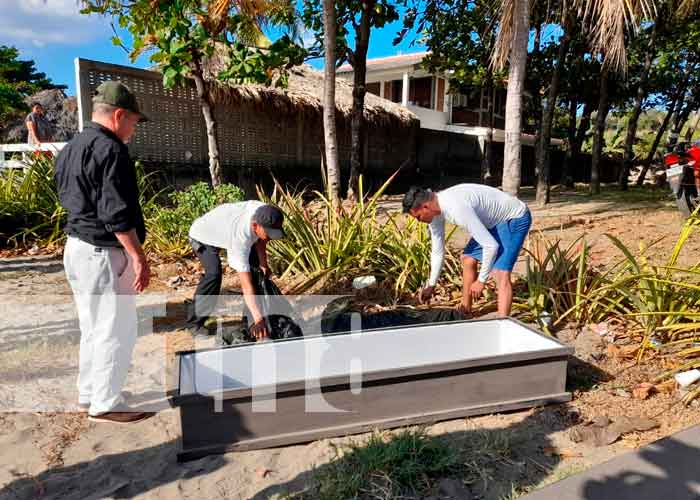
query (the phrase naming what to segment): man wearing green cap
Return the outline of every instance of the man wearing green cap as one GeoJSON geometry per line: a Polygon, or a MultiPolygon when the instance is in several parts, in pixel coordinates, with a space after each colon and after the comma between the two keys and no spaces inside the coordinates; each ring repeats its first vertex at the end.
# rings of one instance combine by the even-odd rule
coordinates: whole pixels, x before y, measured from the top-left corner
{"type": "Polygon", "coordinates": [[[78,385],[80,406],[88,411],[90,419],[98,422],[131,423],[150,417],[149,413],[134,411],[125,406],[121,391],[126,378],[137,333],[137,320],[134,294],[143,291],[149,284],[149,267],[142,248],[145,237],[145,224],[140,206],[135,167],[126,145],[134,134],[137,123],[147,121],[131,91],[121,82],[107,81],[98,87],[93,98],[92,121],[85,125],[84,130],[70,141],[57,157],[55,168],[55,179],[61,203],[67,212],[66,232],[68,237],[64,253],[64,267],[75,298],[81,334],[78,385]]]}

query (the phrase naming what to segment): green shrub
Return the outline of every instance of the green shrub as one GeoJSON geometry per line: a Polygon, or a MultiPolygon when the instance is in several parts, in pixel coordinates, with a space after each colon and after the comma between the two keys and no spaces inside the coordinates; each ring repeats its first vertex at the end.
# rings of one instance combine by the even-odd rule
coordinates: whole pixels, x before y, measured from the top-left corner
{"type": "Polygon", "coordinates": [[[0,172],[0,246],[24,244],[39,242],[46,245],[62,241],[64,237],[62,230],[67,214],[60,204],[53,179],[53,158],[41,155],[28,157],[25,163],[26,169],[10,169],[0,172]]]}
{"type": "Polygon", "coordinates": [[[213,188],[205,182],[198,182],[181,191],[169,193],[170,206],[153,205],[152,209],[145,211],[148,233],[146,247],[162,254],[176,256],[184,256],[190,253],[191,249],[188,241],[188,235],[190,227],[196,218],[200,217],[220,204],[244,201],[244,192],[236,186],[231,184],[223,184],[213,188]]]}

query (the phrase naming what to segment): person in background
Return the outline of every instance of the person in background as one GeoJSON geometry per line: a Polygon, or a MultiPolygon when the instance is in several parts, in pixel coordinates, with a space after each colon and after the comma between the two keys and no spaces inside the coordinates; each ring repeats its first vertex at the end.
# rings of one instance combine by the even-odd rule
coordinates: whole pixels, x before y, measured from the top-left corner
{"type": "Polygon", "coordinates": [[[256,291],[251,272],[251,268],[259,266],[265,276],[270,276],[270,271],[267,260],[267,244],[271,240],[284,238],[283,224],[284,216],[279,208],[255,200],[235,203],[227,203],[220,205],[194,221],[189,232],[190,242],[205,271],[200,280],[195,293],[192,309],[187,322],[187,327],[195,338],[206,338],[210,334],[204,325],[215,306],[222,285],[222,267],[219,250],[223,248],[227,249],[228,265],[237,271],[246,305],[251,313],[253,324],[250,331],[258,340],[269,338],[269,333],[259,306],[256,300],[256,291]]]}
{"type": "Polygon", "coordinates": [[[76,303],[81,334],[78,378],[79,406],[88,411],[89,419],[98,422],[131,423],[146,419],[153,414],[135,411],[124,404],[122,392],[137,335],[137,314],[134,293],[142,292],[149,284],[149,267],[142,246],[146,234],[144,220],[140,206],[135,166],[129,155],[127,146],[139,122],[147,121],[130,90],[120,82],[106,81],[99,86],[93,99],[92,121],[85,125],[84,130],[72,139],[58,155],[55,165],[55,179],[61,204],[67,210],[67,224],[65,228],[68,237],[64,252],[64,266],[76,303]]]}
{"type": "Polygon", "coordinates": [[[460,184],[436,193],[419,187],[412,187],[404,197],[402,210],[422,222],[428,223],[431,236],[431,268],[429,280],[420,293],[420,302],[429,300],[433,293],[443,265],[445,246],[445,221],[465,229],[472,236],[464,250],[462,258],[463,274],[463,295],[459,310],[467,315],[472,313],[472,300],[480,297],[491,274],[495,278],[498,296],[498,315],[504,317],[510,315],[513,295],[511,277],[512,271],[531,224],[531,215],[527,206],[521,201],[495,188],[477,184],[460,184]],[[477,273],[478,261],[482,265],[477,273]]]}
{"type": "Polygon", "coordinates": [[[44,109],[40,103],[33,103],[31,106],[31,111],[24,120],[28,130],[28,139],[27,141],[29,145],[40,146],[42,143],[53,142],[53,127],[44,114],[44,109]]]}

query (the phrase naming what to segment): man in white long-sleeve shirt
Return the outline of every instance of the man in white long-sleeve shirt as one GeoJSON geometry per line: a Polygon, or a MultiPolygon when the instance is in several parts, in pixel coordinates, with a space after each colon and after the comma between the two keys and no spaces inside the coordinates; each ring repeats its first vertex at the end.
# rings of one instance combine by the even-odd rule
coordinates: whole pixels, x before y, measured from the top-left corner
{"type": "Polygon", "coordinates": [[[421,301],[428,300],[432,295],[443,265],[445,246],[445,222],[460,226],[472,236],[467,244],[462,257],[463,275],[463,297],[459,309],[466,314],[471,314],[472,300],[480,296],[490,275],[494,276],[497,286],[499,316],[506,316],[510,314],[512,302],[512,290],[511,273],[531,224],[531,213],[523,202],[495,188],[477,184],[460,184],[436,193],[422,188],[412,187],[403,199],[403,210],[422,222],[428,223],[431,235],[431,270],[429,280],[420,295],[421,301]],[[481,265],[477,274],[478,261],[481,265]]]}

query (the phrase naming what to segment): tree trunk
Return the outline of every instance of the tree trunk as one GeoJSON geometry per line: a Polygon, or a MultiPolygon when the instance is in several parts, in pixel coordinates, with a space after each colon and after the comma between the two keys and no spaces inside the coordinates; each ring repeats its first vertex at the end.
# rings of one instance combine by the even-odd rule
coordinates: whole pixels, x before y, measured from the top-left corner
{"type": "Polygon", "coordinates": [[[560,40],[558,49],[557,60],[552,76],[546,102],[542,112],[542,118],[540,126],[540,134],[539,141],[537,145],[536,164],[536,169],[538,173],[536,196],[536,200],[543,205],[549,203],[550,199],[550,149],[552,124],[559,90],[559,85],[560,77],[568,50],[570,37],[569,36],[570,27],[571,23],[567,21],[564,34],[560,40]]]}
{"type": "Polygon", "coordinates": [[[357,199],[358,180],[364,169],[363,160],[364,130],[365,126],[364,119],[364,103],[366,91],[366,68],[367,54],[370,36],[370,23],[373,9],[376,2],[372,0],[362,3],[362,13],[360,24],[356,27],[355,48],[351,55],[351,62],[353,69],[353,101],[351,113],[351,169],[347,195],[348,199],[357,199]]]}
{"type": "Polygon", "coordinates": [[[687,122],[690,116],[691,112],[696,110],[700,101],[700,94],[693,95],[679,111],[676,116],[672,132],[675,137],[679,137],[681,133],[683,128],[687,122]]]}
{"type": "Polygon", "coordinates": [[[527,58],[527,50],[529,35],[529,0],[515,0],[514,27],[514,34],[513,43],[511,48],[506,105],[504,157],[502,186],[504,191],[517,197],[521,182],[521,137],[522,115],[522,98],[527,58]]]}
{"type": "Polygon", "coordinates": [[[695,122],[694,126],[688,128],[685,135],[685,142],[691,142],[694,135],[700,125],[700,114],[699,114],[695,122]]]}
{"type": "Polygon", "coordinates": [[[600,167],[602,156],[606,121],[609,110],[609,90],[608,86],[609,72],[608,67],[603,67],[601,75],[599,103],[597,112],[595,134],[594,139],[592,155],[591,180],[590,189],[591,194],[600,194],[600,167]]]}
{"type": "Polygon", "coordinates": [[[336,208],[339,204],[340,190],[340,174],[338,157],[336,125],[335,85],[336,43],[336,17],[334,0],[323,0],[324,46],[325,51],[324,70],[323,122],[324,128],[325,161],[327,172],[328,192],[332,203],[336,208]]]}
{"type": "Polygon", "coordinates": [[[671,120],[676,104],[676,98],[668,106],[666,115],[656,135],[651,148],[644,162],[642,170],[636,182],[636,186],[642,186],[647,173],[653,161],[656,151],[671,120]]]}
{"type": "Polygon", "coordinates": [[[633,109],[627,123],[627,130],[624,153],[623,167],[620,173],[618,181],[619,187],[623,190],[627,190],[629,176],[634,160],[634,144],[636,136],[638,121],[642,111],[642,105],[647,96],[647,91],[646,87],[656,49],[655,43],[657,30],[660,20],[657,16],[645,56],[645,61],[636,94],[633,109]]]}
{"type": "MultiPolygon", "coordinates": [[[[540,91],[540,86],[542,82],[533,78],[529,90],[531,97],[530,102],[532,105],[532,115],[534,119],[532,132],[534,135],[534,149],[536,152],[539,146],[542,109],[542,99],[540,91]]],[[[538,19],[535,24],[536,26],[533,41],[533,46],[532,53],[527,56],[534,60],[539,57],[541,50],[542,23],[538,19]]],[[[527,133],[529,133],[528,127],[524,126],[521,128],[527,133]]],[[[523,117],[527,121],[527,114],[523,117]]],[[[536,165],[536,175],[538,174],[536,165]]]]}
{"type": "Polygon", "coordinates": [[[568,145],[560,183],[568,188],[574,187],[573,170],[574,160],[573,149],[576,141],[577,121],[577,116],[578,102],[576,98],[571,98],[569,104],[569,110],[567,134],[567,139],[568,145]]]}
{"type": "Polygon", "coordinates": [[[493,185],[493,164],[494,160],[493,143],[493,133],[495,116],[494,115],[494,109],[493,96],[494,88],[491,71],[488,71],[486,77],[486,84],[485,88],[487,93],[487,119],[488,121],[487,134],[484,141],[484,148],[482,160],[481,176],[482,182],[488,185],[493,185]]]}
{"type": "Polygon", "coordinates": [[[193,62],[195,67],[191,70],[191,75],[194,81],[205,123],[207,139],[209,162],[209,167],[212,184],[215,187],[222,183],[217,132],[217,125],[213,116],[212,107],[204,78],[200,61],[196,58],[193,62]]]}

